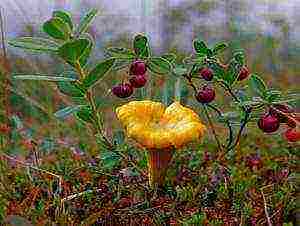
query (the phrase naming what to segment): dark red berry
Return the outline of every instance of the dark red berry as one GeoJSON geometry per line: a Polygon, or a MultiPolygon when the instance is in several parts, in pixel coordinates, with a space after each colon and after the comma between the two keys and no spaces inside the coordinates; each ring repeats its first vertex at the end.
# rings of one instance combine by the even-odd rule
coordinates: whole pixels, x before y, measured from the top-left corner
{"type": "Polygon", "coordinates": [[[285,138],[289,141],[291,142],[295,142],[300,141],[300,131],[295,128],[291,128],[287,130],[284,134],[285,138]]]}
{"type": "Polygon", "coordinates": [[[279,119],[275,116],[271,114],[268,114],[261,117],[258,122],[258,127],[263,131],[267,133],[271,133],[276,131],[279,128],[280,124],[279,119]]]}
{"type": "Polygon", "coordinates": [[[133,88],[131,84],[127,83],[123,84],[121,84],[117,85],[112,88],[112,93],[118,97],[121,98],[126,98],[132,95],[133,93],[133,88]]]}
{"type": "Polygon", "coordinates": [[[259,155],[255,154],[253,154],[246,157],[246,166],[253,170],[255,169],[259,169],[261,168],[263,163],[259,155]]]}
{"type": "Polygon", "coordinates": [[[201,88],[196,95],[196,99],[201,103],[208,103],[212,102],[215,98],[215,92],[213,88],[209,86],[205,86],[201,88]]]}
{"type": "Polygon", "coordinates": [[[146,66],[145,62],[140,60],[137,60],[133,62],[130,67],[130,74],[133,75],[143,75],[145,74],[147,69],[146,66]]]}
{"type": "Polygon", "coordinates": [[[209,68],[204,68],[200,71],[200,75],[203,76],[201,77],[207,81],[211,81],[213,78],[213,71],[209,68]]]}
{"type": "Polygon", "coordinates": [[[147,77],[146,79],[145,75],[133,75],[135,76],[131,76],[129,79],[130,84],[135,88],[139,88],[143,87],[146,83],[147,81],[147,77]]]}
{"type": "Polygon", "coordinates": [[[239,76],[238,74],[238,79],[236,80],[241,81],[245,79],[249,76],[250,73],[248,68],[245,66],[243,66],[240,71],[239,76]]]}

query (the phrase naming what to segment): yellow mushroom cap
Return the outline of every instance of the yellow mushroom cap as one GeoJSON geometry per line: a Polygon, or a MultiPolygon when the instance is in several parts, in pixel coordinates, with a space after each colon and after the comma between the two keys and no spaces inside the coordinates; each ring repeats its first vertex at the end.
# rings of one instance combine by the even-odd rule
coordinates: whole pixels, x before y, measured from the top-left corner
{"type": "Polygon", "coordinates": [[[162,103],[145,100],[146,101],[133,101],[117,108],[116,113],[118,118],[124,127],[126,132],[127,136],[135,140],[143,146],[149,149],[161,149],[178,148],[183,146],[190,142],[199,140],[204,134],[206,127],[201,122],[199,117],[192,109],[182,106],[179,102],[175,102],[166,108],[162,103]]]}

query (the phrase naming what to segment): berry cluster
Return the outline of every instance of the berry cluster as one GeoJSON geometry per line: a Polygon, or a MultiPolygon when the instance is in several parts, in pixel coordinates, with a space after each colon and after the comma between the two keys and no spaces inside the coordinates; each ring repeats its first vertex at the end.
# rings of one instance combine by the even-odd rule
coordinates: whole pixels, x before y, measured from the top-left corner
{"type": "Polygon", "coordinates": [[[294,110],[287,105],[282,104],[278,104],[269,108],[268,112],[260,118],[258,122],[258,126],[263,132],[267,133],[271,133],[277,131],[279,128],[281,123],[285,123],[287,124],[289,128],[285,131],[284,135],[287,140],[291,142],[296,142],[300,140],[300,131],[297,130],[297,123],[298,119],[293,115],[294,110]]]}
{"type": "MultiPolygon", "coordinates": [[[[212,102],[215,98],[216,94],[215,95],[215,91],[211,86],[207,85],[206,85],[201,88],[198,91],[195,96],[198,102],[205,104],[208,103],[212,102]]],[[[207,67],[200,69],[200,77],[207,81],[211,81],[213,79],[214,75],[214,71],[211,69],[207,67]]],[[[247,78],[249,75],[250,74],[249,69],[245,66],[243,66],[240,71],[237,80],[240,81],[241,81],[247,78]]]]}
{"type": "Polygon", "coordinates": [[[126,98],[132,95],[133,93],[134,88],[139,88],[143,87],[146,83],[147,81],[146,74],[147,68],[145,62],[140,60],[136,60],[131,64],[129,72],[129,82],[127,82],[116,85],[112,87],[112,93],[116,96],[120,98],[126,98]]]}

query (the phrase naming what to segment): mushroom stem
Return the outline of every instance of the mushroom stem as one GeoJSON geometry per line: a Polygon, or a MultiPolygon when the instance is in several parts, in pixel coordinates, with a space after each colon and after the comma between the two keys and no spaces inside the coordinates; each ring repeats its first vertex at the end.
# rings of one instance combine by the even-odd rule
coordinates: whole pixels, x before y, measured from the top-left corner
{"type": "Polygon", "coordinates": [[[154,186],[163,187],[165,178],[168,167],[173,155],[174,151],[172,150],[163,150],[153,149],[148,151],[148,167],[149,183],[151,187],[156,187],[154,186]]]}

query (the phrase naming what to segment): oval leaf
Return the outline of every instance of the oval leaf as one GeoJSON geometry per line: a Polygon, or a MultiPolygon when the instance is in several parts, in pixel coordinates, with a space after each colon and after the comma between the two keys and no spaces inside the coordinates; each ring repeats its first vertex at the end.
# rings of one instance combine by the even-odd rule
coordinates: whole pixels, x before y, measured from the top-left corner
{"type": "Polygon", "coordinates": [[[197,39],[193,41],[194,51],[195,49],[196,53],[204,54],[207,55],[209,51],[209,50],[206,44],[203,40],[202,40],[197,39]]]}
{"type": "Polygon", "coordinates": [[[54,116],[60,119],[64,119],[74,113],[78,111],[79,111],[79,109],[83,106],[78,105],[76,106],[69,106],[62,109],[54,113],[54,116]]]}
{"type": "Polygon", "coordinates": [[[87,48],[89,47],[90,43],[91,42],[87,39],[85,39],[81,38],[73,41],[68,42],[61,46],[58,51],[59,56],[61,57],[67,62],[71,64],[73,64],[79,60],[82,56],[87,48]]]}
{"type": "Polygon", "coordinates": [[[114,57],[120,59],[132,59],[136,56],[135,55],[131,50],[125,48],[111,47],[106,50],[106,52],[112,57],[114,57]]]}
{"type": "Polygon", "coordinates": [[[171,71],[172,67],[170,63],[165,59],[161,57],[151,57],[149,61],[147,65],[147,66],[149,69],[151,71],[158,74],[167,74],[171,71]]]}
{"type": "Polygon", "coordinates": [[[215,45],[213,49],[213,54],[216,55],[224,51],[228,46],[228,44],[224,43],[219,43],[215,45]]]}
{"type": "Polygon", "coordinates": [[[88,106],[84,106],[82,107],[81,107],[79,111],[76,112],[76,116],[81,120],[85,122],[92,123],[94,122],[93,118],[93,114],[91,108],[88,106]]]}
{"type": "Polygon", "coordinates": [[[138,57],[145,58],[150,56],[150,52],[148,42],[148,40],[146,36],[139,34],[134,37],[133,45],[134,49],[135,52],[138,57]]]}
{"type": "Polygon", "coordinates": [[[115,60],[114,58],[110,58],[110,59],[103,61],[96,65],[96,67],[86,76],[82,82],[83,86],[87,89],[92,86],[96,84],[96,82],[100,80],[112,67],[114,64],[115,60]]]}
{"type": "Polygon", "coordinates": [[[86,31],[88,27],[91,23],[95,17],[97,15],[98,11],[97,9],[91,9],[80,22],[75,32],[75,33],[77,37],[79,36],[86,31]]]}
{"type": "Polygon", "coordinates": [[[66,95],[73,97],[84,97],[84,92],[77,87],[74,83],[70,82],[58,82],[57,86],[60,91],[61,92],[66,95]]]}
{"type": "Polygon", "coordinates": [[[22,80],[35,80],[50,81],[54,82],[63,81],[76,81],[76,79],[74,78],[70,78],[66,77],[58,76],[35,75],[15,75],[14,74],[13,79],[22,80]]]}
{"type": "Polygon", "coordinates": [[[71,31],[68,24],[64,22],[61,18],[55,17],[56,18],[52,18],[44,23],[43,25],[43,29],[45,33],[46,33],[50,36],[56,39],[66,40],[70,38],[71,32],[71,31]]]}
{"type": "Polygon", "coordinates": [[[255,93],[262,97],[264,97],[265,96],[267,87],[266,86],[262,78],[259,76],[255,74],[252,74],[249,80],[250,84],[250,86],[255,93]]]}
{"type": "Polygon", "coordinates": [[[9,44],[12,46],[28,50],[38,52],[46,52],[55,53],[58,51],[59,45],[51,40],[43,38],[23,37],[19,37],[21,38],[17,38],[9,40],[8,43],[9,44]]]}
{"type": "Polygon", "coordinates": [[[71,31],[73,29],[73,25],[70,13],[69,13],[65,11],[57,10],[58,11],[54,11],[52,14],[53,17],[57,17],[61,19],[67,24],[68,24],[68,25],[71,31]]]}

